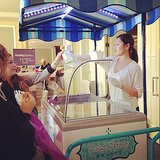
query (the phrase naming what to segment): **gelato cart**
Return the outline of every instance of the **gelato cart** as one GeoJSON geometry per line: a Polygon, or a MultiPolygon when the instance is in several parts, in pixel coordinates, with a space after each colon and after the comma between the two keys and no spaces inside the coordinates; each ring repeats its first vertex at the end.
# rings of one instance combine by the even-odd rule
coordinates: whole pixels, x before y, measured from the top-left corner
{"type": "MultiPolygon", "coordinates": [[[[66,95],[52,96],[42,98],[42,104],[46,109],[48,113],[53,120],[48,122],[51,127],[52,125],[53,133],[53,138],[55,143],[62,152],[65,153],[69,145],[75,141],[85,137],[116,133],[121,132],[133,130],[144,129],[146,128],[146,117],[143,113],[135,111],[131,107],[116,103],[112,101],[101,96],[90,93],[76,94],[71,94],[68,90],[66,95]]],[[[137,159],[142,160],[147,160],[147,138],[145,134],[144,135],[140,135],[125,137],[121,139],[111,140],[100,142],[96,142],[96,144],[90,144],[91,152],[93,152],[94,148],[98,148],[96,151],[99,158],[94,158],[101,160],[105,159],[110,160],[115,159],[119,160],[122,159],[133,160],[137,159]],[[107,154],[99,154],[105,149],[107,154]],[[99,147],[93,147],[96,145],[99,147]]],[[[73,150],[70,156],[69,160],[84,160],[84,156],[85,152],[85,145],[77,147],[73,150]]],[[[70,86],[66,86],[70,89],[74,89],[74,86],[70,86]]],[[[73,74],[69,82],[73,81],[75,83],[73,79],[73,74]]],[[[84,70],[80,67],[77,67],[82,70],[80,71],[84,70]]],[[[102,87],[98,86],[98,90],[102,87]]],[[[99,91],[98,92],[99,94],[103,94],[99,91]]],[[[75,73],[75,68],[74,70],[72,73],[75,73]]],[[[90,160],[87,157],[86,160],[90,160]]]]}

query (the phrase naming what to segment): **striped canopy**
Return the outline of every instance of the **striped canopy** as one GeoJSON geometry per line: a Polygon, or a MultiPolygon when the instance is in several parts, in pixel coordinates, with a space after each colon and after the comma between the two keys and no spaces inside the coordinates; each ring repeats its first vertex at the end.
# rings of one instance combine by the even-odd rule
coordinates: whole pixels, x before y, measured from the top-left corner
{"type": "Polygon", "coordinates": [[[145,3],[141,0],[91,0],[56,0],[56,4],[54,0],[23,0],[21,4],[21,12],[19,32],[20,37],[20,41],[24,41],[30,39],[40,39],[46,41],[52,41],[56,39],[63,38],[71,41],[76,42],[82,39],[88,39],[99,40],[105,35],[112,36],[119,30],[123,30],[127,32],[131,30],[137,24],[142,22],[141,13],[147,12],[148,16],[147,24],[151,24],[160,16],[160,12],[158,6],[160,6],[160,0],[146,0],[145,3]]]}
{"type": "Polygon", "coordinates": [[[160,6],[160,1],[158,0],[22,0],[22,7],[26,7],[39,4],[49,3],[53,2],[58,3],[68,4],[70,6],[77,9],[78,10],[86,12],[93,12],[97,11],[102,8],[104,8],[111,5],[119,5],[124,6],[139,13],[146,12],[150,11],[151,10],[160,6]]]}

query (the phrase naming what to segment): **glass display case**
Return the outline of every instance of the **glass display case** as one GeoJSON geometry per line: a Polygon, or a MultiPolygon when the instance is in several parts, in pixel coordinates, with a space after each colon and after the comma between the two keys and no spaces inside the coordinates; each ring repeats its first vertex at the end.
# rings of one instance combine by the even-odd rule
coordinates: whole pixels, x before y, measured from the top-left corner
{"type": "Polygon", "coordinates": [[[48,102],[52,107],[59,115],[65,122],[71,121],[75,121],[80,119],[93,118],[102,116],[106,116],[114,114],[121,114],[132,111],[132,109],[127,106],[117,104],[106,98],[106,95],[109,94],[107,88],[108,84],[107,83],[107,77],[106,68],[112,60],[91,60],[75,65],[69,65],[65,66],[65,74],[67,74],[67,77],[64,76],[64,81],[66,81],[65,86],[65,94],[63,95],[53,95],[52,97],[48,97],[48,102]],[[81,113],[84,112],[84,114],[81,113]]]}

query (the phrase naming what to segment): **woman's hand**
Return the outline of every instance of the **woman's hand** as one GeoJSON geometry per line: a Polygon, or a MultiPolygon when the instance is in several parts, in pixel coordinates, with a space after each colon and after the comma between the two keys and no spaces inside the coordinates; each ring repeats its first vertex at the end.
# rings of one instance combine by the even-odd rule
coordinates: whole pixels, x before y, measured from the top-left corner
{"type": "Polygon", "coordinates": [[[53,62],[51,64],[52,69],[54,69],[55,70],[59,64],[60,64],[63,59],[62,55],[64,52],[65,51],[60,51],[57,55],[53,62]]]}
{"type": "Polygon", "coordinates": [[[24,92],[23,91],[22,96],[23,94],[22,101],[20,108],[21,109],[23,113],[29,113],[30,114],[35,106],[36,106],[36,102],[34,97],[28,92],[24,92]]]}
{"type": "Polygon", "coordinates": [[[122,82],[121,82],[114,78],[109,78],[108,81],[108,83],[116,87],[121,89],[122,87],[122,82]]]}
{"type": "Polygon", "coordinates": [[[128,85],[122,84],[123,83],[114,78],[109,78],[108,81],[108,83],[116,87],[121,89],[131,96],[134,97],[138,98],[138,92],[136,88],[129,87],[128,85]]]}

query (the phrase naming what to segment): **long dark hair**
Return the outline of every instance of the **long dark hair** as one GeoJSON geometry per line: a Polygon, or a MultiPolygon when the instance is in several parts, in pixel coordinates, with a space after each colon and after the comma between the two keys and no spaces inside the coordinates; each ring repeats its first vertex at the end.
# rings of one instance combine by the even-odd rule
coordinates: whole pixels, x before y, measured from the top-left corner
{"type": "Polygon", "coordinates": [[[9,54],[4,46],[0,44],[0,77],[1,81],[5,79],[4,74],[5,68],[7,64],[8,58],[12,55],[10,54],[9,54]]]}
{"type": "Polygon", "coordinates": [[[121,39],[121,40],[124,44],[128,44],[129,43],[130,44],[129,51],[129,55],[131,59],[138,63],[138,55],[136,49],[134,47],[134,40],[132,35],[130,34],[122,34],[116,37],[121,39]]]}
{"type": "MultiPolygon", "coordinates": [[[[2,82],[6,81],[5,74],[4,75],[5,69],[5,68],[7,64],[8,59],[12,56],[11,55],[4,46],[0,44],[0,83],[2,80],[2,82]]],[[[29,85],[27,84],[28,80],[26,77],[20,76],[16,74],[11,78],[11,80],[13,84],[14,89],[26,91],[30,90],[29,89],[29,85]]]]}

